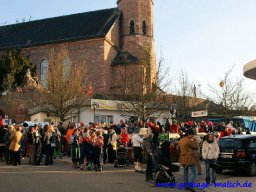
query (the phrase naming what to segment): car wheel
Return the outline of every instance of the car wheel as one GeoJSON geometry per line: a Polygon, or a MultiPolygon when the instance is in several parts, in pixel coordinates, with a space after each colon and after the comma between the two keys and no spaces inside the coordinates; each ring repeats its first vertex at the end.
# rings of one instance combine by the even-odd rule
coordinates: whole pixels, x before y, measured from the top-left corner
{"type": "Polygon", "coordinates": [[[250,176],[254,176],[256,173],[256,167],[255,163],[251,163],[249,167],[248,168],[248,175],[250,176]]]}
{"type": "Polygon", "coordinates": [[[216,173],[219,174],[221,174],[223,170],[221,169],[216,169],[216,173]]]}

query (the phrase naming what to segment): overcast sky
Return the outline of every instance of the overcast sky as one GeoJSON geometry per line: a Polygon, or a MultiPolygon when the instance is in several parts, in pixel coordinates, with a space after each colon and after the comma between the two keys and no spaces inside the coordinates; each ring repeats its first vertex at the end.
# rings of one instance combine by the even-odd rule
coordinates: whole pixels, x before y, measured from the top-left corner
{"type": "MultiPolygon", "coordinates": [[[[157,56],[159,57],[161,51],[166,65],[170,66],[171,71],[173,78],[177,77],[180,70],[187,72],[190,80],[195,82],[196,85],[201,85],[202,90],[208,90],[208,84],[217,86],[226,72],[234,66],[234,75],[240,78],[243,78],[243,65],[256,58],[256,0],[155,0],[155,43],[157,56]]],[[[67,1],[61,0],[46,0],[42,1],[30,0],[0,0],[0,25],[15,23],[16,19],[20,20],[24,17],[27,21],[30,17],[34,20],[95,10],[116,7],[116,0],[71,0],[67,1]]],[[[256,81],[246,79],[245,82],[249,91],[254,91],[256,86],[256,81]]]]}

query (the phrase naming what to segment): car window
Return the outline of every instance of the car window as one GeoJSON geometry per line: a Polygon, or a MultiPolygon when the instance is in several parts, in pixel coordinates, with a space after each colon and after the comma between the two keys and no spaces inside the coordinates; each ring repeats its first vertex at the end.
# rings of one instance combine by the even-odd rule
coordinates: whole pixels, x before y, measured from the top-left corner
{"type": "Polygon", "coordinates": [[[233,147],[238,148],[242,147],[242,141],[238,139],[230,138],[226,138],[224,139],[220,139],[218,143],[220,147],[233,147]]]}

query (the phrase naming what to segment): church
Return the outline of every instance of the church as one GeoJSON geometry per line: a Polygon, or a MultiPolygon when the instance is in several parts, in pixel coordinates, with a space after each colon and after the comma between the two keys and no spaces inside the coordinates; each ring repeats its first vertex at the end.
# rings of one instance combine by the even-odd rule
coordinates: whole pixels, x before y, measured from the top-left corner
{"type": "MultiPolygon", "coordinates": [[[[64,60],[67,64],[71,62],[81,62],[86,65],[87,75],[87,81],[93,89],[93,94],[108,94],[117,92],[118,87],[122,86],[123,82],[117,78],[119,71],[128,66],[132,67],[138,63],[138,52],[139,46],[146,47],[150,50],[151,75],[153,77],[156,72],[156,67],[154,46],[153,29],[154,25],[153,18],[154,0],[118,0],[115,8],[94,11],[63,16],[32,21],[10,25],[0,26],[0,52],[7,49],[20,48],[25,53],[30,55],[31,62],[37,66],[38,71],[41,83],[46,80],[50,54],[52,51],[57,52],[65,48],[68,53],[68,57],[64,60]]],[[[150,75],[151,80],[150,84],[154,83],[150,75]]]]}

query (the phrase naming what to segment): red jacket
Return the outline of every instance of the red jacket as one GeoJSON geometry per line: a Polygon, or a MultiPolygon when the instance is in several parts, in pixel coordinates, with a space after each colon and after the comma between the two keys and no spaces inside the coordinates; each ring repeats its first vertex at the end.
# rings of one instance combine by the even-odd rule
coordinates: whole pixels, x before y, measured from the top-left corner
{"type": "Polygon", "coordinates": [[[70,142],[70,138],[74,131],[74,127],[73,129],[69,129],[66,134],[66,140],[69,145],[71,141],[70,142]]]}
{"type": "Polygon", "coordinates": [[[230,136],[232,134],[230,132],[226,131],[221,131],[220,134],[219,138],[221,138],[225,136],[230,136]]]}
{"type": "Polygon", "coordinates": [[[199,133],[201,133],[205,132],[204,128],[203,128],[200,126],[198,130],[199,133]]]}
{"type": "Polygon", "coordinates": [[[173,123],[170,127],[170,133],[177,133],[180,128],[180,126],[178,125],[173,125],[173,123]]]}
{"type": "Polygon", "coordinates": [[[123,143],[127,145],[129,142],[129,135],[126,133],[122,133],[121,136],[121,143],[123,143]]]}
{"type": "Polygon", "coordinates": [[[102,147],[104,144],[104,140],[103,136],[98,136],[96,139],[95,143],[94,144],[95,147],[102,147]]]}

